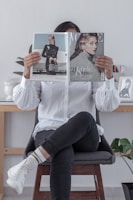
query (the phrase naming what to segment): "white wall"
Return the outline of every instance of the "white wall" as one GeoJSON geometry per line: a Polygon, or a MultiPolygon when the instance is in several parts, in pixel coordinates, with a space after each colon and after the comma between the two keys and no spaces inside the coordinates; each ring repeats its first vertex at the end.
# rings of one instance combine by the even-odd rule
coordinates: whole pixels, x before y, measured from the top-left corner
{"type": "MultiPolygon", "coordinates": [[[[127,72],[131,74],[133,63],[132,55],[133,41],[132,37],[133,35],[133,25],[132,27],[133,14],[132,10],[133,6],[133,1],[131,0],[81,0],[69,0],[65,1],[61,0],[52,1],[46,0],[0,0],[0,67],[1,71],[0,76],[0,97],[3,97],[3,82],[9,78],[18,77],[11,72],[22,70],[22,67],[15,63],[17,56],[25,56],[32,41],[32,33],[35,31],[40,32],[47,31],[53,31],[56,26],[61,22],[67,20],[73,20],[81,29],[81,31],[96,32],[105,32],[105,54],[111,56],[114,60],[114,64],[124,64],[127,68],[127,72]]],[[[6,139],[6,144],[18,146],[18,142],[22,146],[26,145],[28,137],[32,129],[33,117],[34,119],[33,113],[26,113],[20,114],[16,113],[14,114],[7,114],[6,139]]],[[[111,141],[113,137],[126,135],[132,138],[132,113],[105,113],[101,116],[107,138],[111,141]]],[[[116,163],[112,166],[107,166],[102,168],[105,185],[120,186],[121,181],[124,179],[132,179],[132,176],[126,172],[126,165],[118,158],[116,163]],[[118,175],[116,176],[112,176],[113,173],[118,175]]],[[[7,156],[5,160],[5,179],[7,178],[6,173],[7,169],[23,157],[20,156],[7,156]]],[[[26,181],[26,185],[33,185],[33,180],[26,181]]]]}

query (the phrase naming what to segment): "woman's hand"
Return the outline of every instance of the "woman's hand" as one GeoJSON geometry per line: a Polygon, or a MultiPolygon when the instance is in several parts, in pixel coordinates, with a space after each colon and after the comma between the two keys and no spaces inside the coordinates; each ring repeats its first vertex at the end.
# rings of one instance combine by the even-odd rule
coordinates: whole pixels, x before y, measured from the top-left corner
{"type": "Polygon", "coordinates": [[[29,54],[24,58],[24,73],[23,74],[25,78],[29,79],[30,77],[30,72],[31,66],[38,63],[41,58],[41,55],[37,52],[33,52],[29,54]]]}
{"type": "Polygon", "coordinates": [[[107,78],[107,79],[111,79],[113,76],[113,72],[112,74],[113,70],[113,62],[112,58],[105,56],[99,56],[96,58],[95,65],[102,71],[104,71],[105,75],[107,78]]]}

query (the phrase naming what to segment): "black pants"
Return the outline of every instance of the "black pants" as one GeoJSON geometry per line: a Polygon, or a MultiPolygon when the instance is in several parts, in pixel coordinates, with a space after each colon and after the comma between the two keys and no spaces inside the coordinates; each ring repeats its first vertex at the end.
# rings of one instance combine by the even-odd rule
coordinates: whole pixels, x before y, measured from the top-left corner
{"type": "Polygon", "coordinates": [[[47,57],[46,60],[46,71],[49,72],[49,57],[47,57]]]}
{"type": "Polygon", "coordinates": [[[50,177],[51,199],[54,200],[69,200],[70,198],[71,178],[71,174],[72,166],[74,158],[74,152],[92,152],[97,150],[99,142],[99,135],[97,129],[96,123],[91,114],[90,114],[86,112],[80,112],[66,123],[60,127],[56,130],[42,131],[37,134],[35,139],[36,147],[40,145],[52,156],[51,172],[50,177]]]}

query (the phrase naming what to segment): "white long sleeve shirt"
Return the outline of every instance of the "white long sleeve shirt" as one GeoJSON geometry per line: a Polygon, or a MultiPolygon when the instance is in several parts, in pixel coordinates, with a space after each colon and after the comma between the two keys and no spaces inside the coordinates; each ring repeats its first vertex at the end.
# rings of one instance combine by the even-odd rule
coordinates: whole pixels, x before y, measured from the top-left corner
{"type": "MultiPolygon", "coordinates": [[[[108,112],[112,111],[117,108],[120,102],[119,95],[114,83],[114,78],[107,80],[104,82],[73,82],[69,83],[59,82],[51,82],[35,81],[27,79],[22,77],[21,83],[14,88],[13,95],[13,99],[16,105],[21,109],[26,110],[30,110],[34,109],[38,107],[38,117],[39,121],[35,128],[34,133],[34,137],[37,132],[44,130],[55,129],[62,125],[69,119],[79,112],[84,111],[90,112],[96,120],[96,107],[100,111],[104,112],[108,112]]],[[[102,127],[97,125],[98,127],[99,134],[103,134],[104,130],[102,127]]]]}

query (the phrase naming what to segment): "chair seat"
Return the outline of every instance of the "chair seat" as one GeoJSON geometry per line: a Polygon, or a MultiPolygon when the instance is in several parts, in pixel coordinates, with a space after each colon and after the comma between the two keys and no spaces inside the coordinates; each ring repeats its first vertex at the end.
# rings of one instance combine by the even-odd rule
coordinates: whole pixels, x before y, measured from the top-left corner
{"type": "Polygon", "coordinates": [[[111,152],[105,151],[97,151],[95,152],[81,152],[75,153],[75,162],[78,164],[111,164],[115,162],[115,156],[110,153],[111,152]]]}
{"type": "MultiPolygon", "coordinates": [[[[76,152],[75,155],[74,164],[94,164],[92,165],[97,164],[113,164],[115,161],[115,155],[112,155],[110,152],[106,151],[97,151],[95,152],[76,152]]],[[[40,164],[42,165],[49,165],[51,162],[50,158],[49,160],[43,163],[40,164]]]]}

